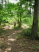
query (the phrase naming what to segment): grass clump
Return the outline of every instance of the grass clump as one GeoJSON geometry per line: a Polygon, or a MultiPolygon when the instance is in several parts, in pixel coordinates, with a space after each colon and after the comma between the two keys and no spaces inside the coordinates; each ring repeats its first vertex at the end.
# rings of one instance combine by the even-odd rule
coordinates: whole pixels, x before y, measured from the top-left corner
{"type": "MultiPolygon", "coordinates": [[[[20,39],[26,37],[26,36],[30,37],[31,35],[31,28],[27,28],[29,29],[24,29],[20,32],[18,33],[21,35],[15,36],[16,39],[20,39]]],[[[30,39],[30,38],[29,37],[29,39],[30,39]]]]}
{"type": "Polygon", "coordinates": [[[29,47],[32,49],[39,49],[39,46],[35,46],[33,47],[29,47]]]}
{"type": "Polygon", "coordinates": [[[2,49],[6,48],[5,42],[1,41],[0,42],[0,48],[2,49]]]}
{"type": "Polygon", "coordinates": [[[22,22],[29,25],[30,27],[32,25],[33,17],[32,18],[28,17],[27,17],[25,18],[24,18],[22,22]]]}
{"type": "Polygon", "coordinates": [[[28,36],[32,35],[31,34],[31,28],[26,29],[22,30],[22,32],[20,33],[23,37],[28,36]]]}

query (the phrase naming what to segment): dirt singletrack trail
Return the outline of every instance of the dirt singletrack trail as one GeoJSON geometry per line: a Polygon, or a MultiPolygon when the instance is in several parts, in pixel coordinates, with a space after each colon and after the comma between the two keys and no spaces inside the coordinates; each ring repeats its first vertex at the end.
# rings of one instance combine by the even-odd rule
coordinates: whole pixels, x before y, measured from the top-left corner
{"type": "Polygon", "coordinates": [[[19,30],[13,29],[12,30],[9,26],[9,30],[8,28],[6,28],[6,32],[2,33],[5,35],[9,34],[10,35],[6,37],[5,43],[7,46],[8,47],[2,50],[0,48],[0,52],[39,52],[39,41],[35,40],[31,40],[26,38],[28,37],[24,38],[19,38],[17,37],[21,34],[18,33],[22,31],[22,29],[17,29],[19,30]]]}

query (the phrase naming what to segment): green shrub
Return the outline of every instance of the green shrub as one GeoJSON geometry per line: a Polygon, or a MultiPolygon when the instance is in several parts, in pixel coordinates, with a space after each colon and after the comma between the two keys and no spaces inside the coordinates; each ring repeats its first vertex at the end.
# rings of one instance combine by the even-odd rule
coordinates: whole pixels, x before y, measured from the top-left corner
{"type": "Polygon", "coordinates": [[[2,49],[6,48],[5,42],[1,41],[0,44],[0,48],[2,49]]]}
{"type": "Polygon", "coordinates": [[[32,24],[33,18],[27,17],[23,19],[22,22],[29,25],[30,27],[32,24]]]}
{"type": "Polygon", "coordinates": [[[29,28],[25,30],[25,28],[21,33],[21,35],[25,37],[26,36],[30,36],[31,34],[31,28],[29,28]]]}

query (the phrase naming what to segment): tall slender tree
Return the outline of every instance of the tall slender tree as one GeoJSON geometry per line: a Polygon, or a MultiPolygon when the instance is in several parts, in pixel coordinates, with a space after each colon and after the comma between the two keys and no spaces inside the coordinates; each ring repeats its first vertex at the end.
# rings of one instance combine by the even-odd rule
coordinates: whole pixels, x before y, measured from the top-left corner
{"type": "Polygon", "coordinates": [[[3,8],[3,0],[1,0],[2,6],[3,8]]]}
{"type": "Polygon", "coordinates": [[[39,0],[35,0],[34,11],[34,18],[33,19],[32,30],[31,34],[32,38],[37,38],[38,36],[38,8],[39,0]]]}

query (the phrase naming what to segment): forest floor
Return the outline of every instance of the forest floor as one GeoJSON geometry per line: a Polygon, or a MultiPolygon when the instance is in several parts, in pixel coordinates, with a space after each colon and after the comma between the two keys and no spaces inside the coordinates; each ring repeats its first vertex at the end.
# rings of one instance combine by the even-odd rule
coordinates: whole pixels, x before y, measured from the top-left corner
{"type": "Polygon", "coordinates": [[[6,26],[2,29],[0,29],[0,31],[4,31],[0,34],[4,36],[1,37],[0,35],[0,52],[39,52],[39,40],[34,40],[28,39],[28,37],[23,38],[19,38],[20,34],[20,31],[21,33],[22,29],[11,29],[10,27],[6,26]],[[4,44],[3,45],[3,43],[4,43],[4,44]]]}

